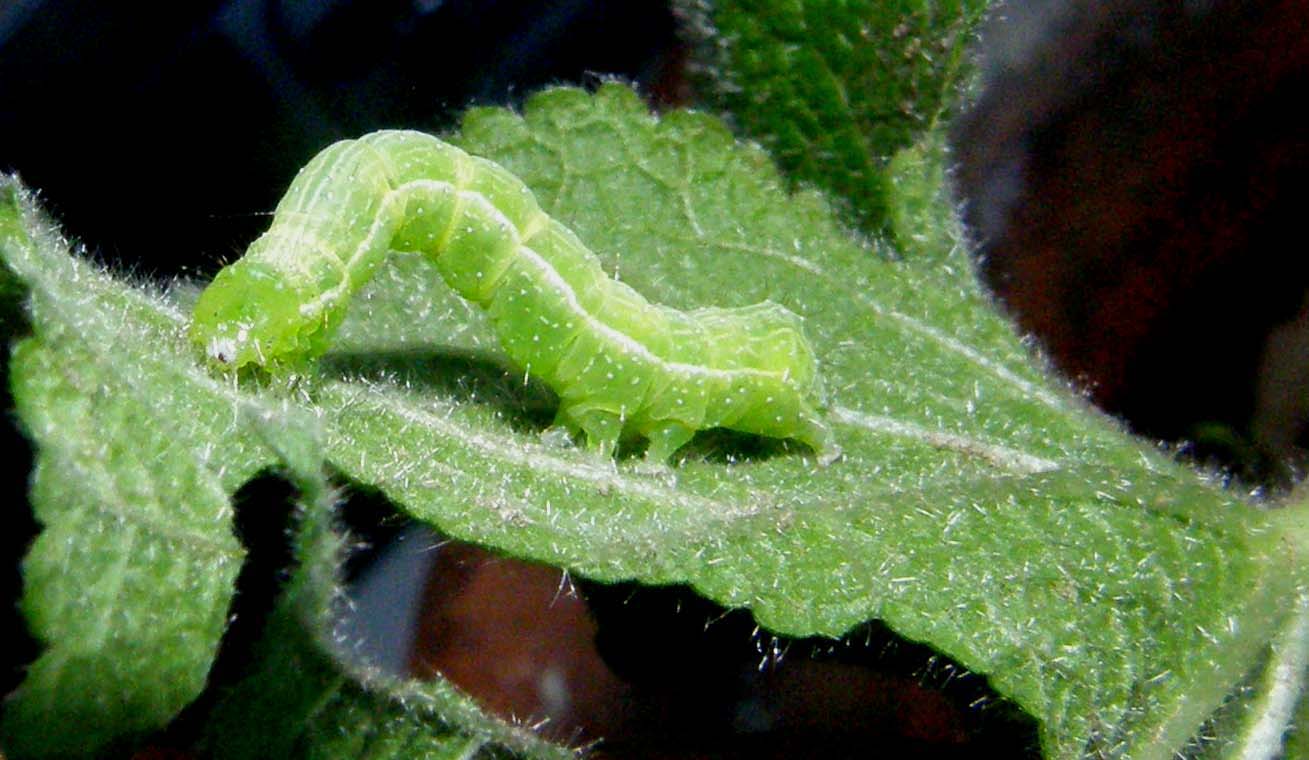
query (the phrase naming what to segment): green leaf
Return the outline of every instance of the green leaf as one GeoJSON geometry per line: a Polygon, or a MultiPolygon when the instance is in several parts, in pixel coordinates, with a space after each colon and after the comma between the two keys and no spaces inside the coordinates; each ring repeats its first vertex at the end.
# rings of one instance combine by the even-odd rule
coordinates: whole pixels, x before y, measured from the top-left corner
{"type": "MultiPolygon", "coordinates": [[[[0,251],[31,294],[32,338],[13,369],[24,421],[38,442],[40,461],[34,500],[49,535],[83,519],[93,530],[68,531],[86,575],[62,587],[37,569],[60,547],[42,537],[28,561],[27,599],[47,660],[82,643],[89,630],[108,632],[98,649],[80,650],[77,684],[37,668],[5,715],[6,730],[29,748],[72,719],[85,720],[101,740],[144,728],[175,705],[138,724],[76,712],[102,694],[140,702],[175,675],[158,656],[148,667],[119,653],[169,653],[180,621],[207,615],[213,637],[189,637],[188,674],[204,673],[225,607],[237,549],[219,559],[201,543],[167,542],[179,530],[227,537],[226,495],[260,469],[282,460],[310,492],[320,439],[330,465],[452,535],[598,579],[690,584],[720,605],[750,608],[760,623],[778,634],[836,636],[873,617],[975,670],[1040,721],[1047,755],[1168,757],[1187,742],[1260,660],[1277,631],[1284,630],[1304,565],[1292,524],[1253,509],[1134,439],[1063,388],[1051,385],[972,281],[893,263],[896,251],[874,240],[874,252],[847,237],[821,196],[792,194],[761,149],[736,144],[722,123],[681,111],[655,120],[628,89],[610,84],[594,95],[560,88],[532,98],[523,117],[497,109],[471,111],[457,139],[468,149],[503,163],[529,183],[550,213],[575,229],[615,272],[650,299],[680,307],[741,305],[771,298],[802,314],[823,366],[843,459],[825,468],[790,446],[709,433],[674,468],[656,471],[549,445],[539,437],[552,412],[553,397],[509,366],[482,314],[452,294],[421,261],[394,261],[357,301],[339,342],[313,375],[280,390],[239,387],[202,370],[180,336],[184,317],[165,299],[118,282],[65,255],[10,184],[0,219],[0,251]],[[96,583],[109,576],[101,554],[140,571],[132,593],[104,594],[96,583]],[[321,430],[311,436],[293,406],[316,415],[321,430]],[[125,531],[105,503],[141,520],[125,531]],[[41,609],[76,610],[56,619],[41,609]],[[166,575],[149,561],[173,562],[166,575]]],[[[279,670],[257,682],[286,689],[293,749],[318,747],[319,734],[343,730],[342,742],[415,732],[413,704],[439,736],[461,734],[537,755],[540,747],[485,716],[450,687],[384,680],[341,663],[323,645],[323,618],[292,595],[287,635],[310,633],[318,661],[299,684],[279,670]],[[376,731],[392,718],[399,734],[376,731]]],[[[927,202],[919,218],[945,223],[952,215],[927,202]]]]}
{"type": "Polygon", "coordinates": [[[947,174],[948,151],[942,134],[931,133],[915,144],[897,151],[892,157],[886,169],[889,186],[886,233],[905,262],[940,274],[947,280],[964,281],[963,287],[976,286],[973,262],[969,256],[960,215],[954,202],[947,174]]]}
{"type": "Polygon", "coordinates": [[[232,532],[229,494],[255,472],[277,460],[235,423],[244,414],[274,412],[197,367],[181,334],[186,317],[156,294],[131,288],[67,254],[66,247],[14,180],[0,177],[0,260],[29,294],[28,317],[34,334],[15,347],[10,378],[18,416],[36,445],[36,469],[31,482],[31,503],[43,530],[23,564],[23,611],[34,634],[46,646],[19,689],[5,704],[2,736],[6,750],[20,756],[96,754],[108,745],[163,726],[202,690],[222,631],[243,551],[232,532]]]}
{"type": "MultiPolygon", "coordinates": [[[[1245,686],[1223,709],[1211,732],[1216,739],[1208,742],[1198,756],[1262,760],[1274,758],[1304,758],[1309,752],[1305,734],[1309,726],[1309,702],[1305,690],[1309,683],[1309,589],[1302,585],[1287,616],[1268,647],[1267,655],[1260,670],[1252,673],[1245,686]]],[[[1306,510],[1305,489],[1301,486],[1288,496],[1271,518],[1280,523],[1291,551],[1302,554],[1309,541],[1309,522],[1306,510]]]]}
{"type": "Polygon", "coordinates": [[[0,178],[0,259],[10,298],[28,292],[27,316],[35,334],[19,344],[10,366],[20,419],[38,447],[30,501],[43,530],[25,561],[23,610],[44,648],[19,690],[4,703],[2,746],[15,757],[103,756],[164,725],[202,691],[227,619],[234,583],[244,552],[232,534],[230,494],[262,470],[277,466],[299,487],[306,505],[300,552],[301,568],[268,629],[255,667],[224,704],[211,726],[211,749],[225,757],[470,757],[494,754],[499,745],[539,759],[572,754],[488,715],[449,685],[405,682],[341,660],[331,641],[340,539],[330,530],[332,494],[322,476],[321,434],[304,409],[255,389],[240,389],[200,367],[184,335],[185,317],[169,297],[115,279],[74,257],[15,180],[0,178]]]}
{"type": "Polygon", "coordinates": [[[973,68],[967,54],[989,2],[976,0],[681,0],[677,4],[693,39],[694,67],[710,105],[729,114],[743,134],[762,143],[796,181],[815,184],[847,202],[854,221],[868,231],[893,229],[896,172],[887,165],[898,151],[912,146],[943,126],[958,105],[973,68]]]}
{"type": "Polygon", "coordinates": [[[753,456],[702,435],[700,452],[664,473],[548,447],[534,438],[548,417],[548,401],[508,367],[481,315],[445,290],[421,262],[395,262],[355,308],[319,393],[333,464],[447,533],[601,579],[690,584],[721,605],[750,608],[761,624],[780,634],[837,636],[869,618],[881,618],[908,638],[927,642],[976,671],[1042,721],[1047,753],[1071,758],[1086,752],[1166,757],[1183,744],[1256,660],[1282,614],[1292,581],[1278,550],[1280,536],[1259,513],[1134,440],[1071,394],[1045,380],[1017,339],[976,290],[872,255],[843,234],[818,196],[790,194],[760,151],[738,145],[714,119],[683,112],[652,119],[628,89],[606,85],[594,96],[563,88],[533,97],[522,118],[502,110],[473,110],[456,139],[467,149],[502,163],[528,182],[550,213],[573,227],[625,281],[654,300],[681,307],[746,304],[769,297],[803,314],[834,398],[831,412],[846,457],[826,469],[786,448],[753,456]]]}
{"type": "Polygon", "coordinates": [[[1302,694],[1293,717],[1289,734],[1286,738],[1286,746],[1283,756],[1284,760],[1303,760],[1309,757],[1309,700],[1302,694]]]}
{"type": "MultiPolygon", "coordinates": [[[[1288,616],[1282,628],[1271,643],[1268,660],[1258,681],[1248,690],[1251,697],[1239,705],[1240,709],[1231,711],[1240,719],[1225,736],[1224,757],[1269,758],[1282,756],[1283,740],[1288,731],[1304,724],[1296,722],[1294,717],[1297,705],[1304,702],[1305,679],[1309,672],[1309,594],[1302,593],[1296,603],[1294,613],[1288,616]]],[[[1287,755],[1291,757],[1293,748],[1287,747],[1287,755]]]]}
{"type": "Polygon", "coordinates": [[[321,474],[321,458],[289,456],[289,473],[301,490],[296,553],[300,563],[261,638],[247,671],[223,696],[206,726],[205,754],[222,760],[257,758],[338,758],[468,760],[481,754],[492,756],[499,747],[511,748],[520,756],[562,760],[574,754],[534,736],[530,730],[487,717],[471,700],[443,682],[421,683],[387,676],[344,651],[334,627],[340,621],[343,602],[338,575],[344,552],[342,539],[334,527],[333,493],[321,474]]]}

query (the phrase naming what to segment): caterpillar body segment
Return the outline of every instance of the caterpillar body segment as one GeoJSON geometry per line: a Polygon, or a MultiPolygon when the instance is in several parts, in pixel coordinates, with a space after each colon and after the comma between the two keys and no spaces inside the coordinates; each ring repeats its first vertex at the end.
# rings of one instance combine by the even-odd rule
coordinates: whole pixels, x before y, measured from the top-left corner
{"type": "Polygon", "coordinates": [[[309,360],[326,350],[352,296],[393,252],[422,255],[432,262],[449,287],[486,310],[502,346],[514,362],[555,389],[561,400],[557,423],[585,435],[588,447],[608,456],[625,436],[646,437],[648,459],[665,462],[700,429],[719,427],[804,442],[826,463],[840,453],[819,410],[823,402],[816,362],[797,315],[771,301],[736,309],[708,308],[684,312],[651,303],[630,287],[607,276],[596,258],[570,230],[544,213],[527,187],[504,168],[420,132],[384,131],[329,146],[299,173],[275,212],[271,226],[238,261],[222,270],[196,303],[191,336],[212,361],[231,368],[251,364],[275,369],[309,360]]]}

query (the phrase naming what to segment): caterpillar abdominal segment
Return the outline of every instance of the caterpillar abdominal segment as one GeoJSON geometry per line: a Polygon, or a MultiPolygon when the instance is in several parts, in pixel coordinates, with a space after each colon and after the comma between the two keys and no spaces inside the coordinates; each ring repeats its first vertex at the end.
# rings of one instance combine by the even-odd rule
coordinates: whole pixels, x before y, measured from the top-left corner
{"type": "Polygon", "coordinates": [[[648,440],[647,458],[664,463],[699,430],[717,426],[776,438],[793,438],[811,446],[825,464],[840,455],[821,412],[822,392],[815,359],[797,315],[772,301],[741,308],[706,308],[685,312],[651,303],[627,285],[605,275],[598,260],[571,231],[542,211],[527,186],[501,166],[464,152],[430,135],[407,131],[384,131],[329,146],[303,168],[278,206],[271,225],[241,259],[221,271],[195,304],[191,336],[213,362],[232,369],[253,363],[273,370],[313,358],[325,351],[354,294],[392,253],[424,255],[456,293],[486,310],[505,351],[526,373],[544,380],[561,398],[557,423],[584,436],[589,447],[608,457],[623,436],[640,435],[648,440]]]}

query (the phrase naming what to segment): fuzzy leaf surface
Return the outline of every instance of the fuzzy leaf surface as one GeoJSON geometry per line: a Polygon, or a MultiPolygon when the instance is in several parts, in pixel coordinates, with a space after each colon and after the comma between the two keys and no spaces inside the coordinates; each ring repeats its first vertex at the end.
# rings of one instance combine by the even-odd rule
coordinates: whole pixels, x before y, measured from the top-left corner
{"type": "MultiPolygon", "coordinates": [[[[23,563],[23,612],[44,649],[16,693],[4,704],[3,743],[14,756],[88,756],[162,726],[202,690],[222,632],[244,551],[232,531],[230,493],[275,458],[237,424],[242,414],[259,408],[259,403],[197,367],[181,335],[186,317],[157,294],[133,288],[75,257],[13,179],[0,176],[0,259],[14,286],[7,291],[28,296],[26,319],[33,332],[13,350],[9,375],[18,416],[37,449],[29,497],[42,530],[23,563]]],[[[16,313],[17,297],[3,308],[16,313]]]]}
{"type": "Polygon", "coordinates": [[[226,623],[236,576],[245,553],[233,534],[231,493],[270,466],[291,476],[306,502],[298,575],[264,636],[260,657],[212,722],[210,751],[219,757],[469,757],[504,755],[503,746],[537,758],[566,757],[569,753],[489,716],[447,684],[417,684],[345,667],[329,644],[340,560],[330,493],[322,476],[321,434],[305,399],[237,386],[201,367],[184,334],[186,317],[170,296],[114,278],[75,256],[16,181],[5,176],[0,185],[0,239],[7,310],[23,315],[33,334],[17,345],[9,368],[18,415],[37,448],[30,500],[43,529],[24,562],[23,611],[44,648],[19,689],[3,704],[3,747],[15,757],[92,757],[126,750],[136,738],[163,727],[203,690],[226,623]]]}
{"type": "MultiPolygon", "coordinates": [[[[647,472],[633,457],[605,461],[540,439],[555,407],[552,395],[510,367],[483,315],[453,295],[422,261],[394,261],[356,303],[336,348],[286,401],[317,415],[330,465],[449,534],[600,579],[690,584],[717,603],[751,609],[761,624],[781,635],[838,635],[873,617],[954,657],[1040,720],[1046,754],[1167,757],[1184,744],[1253,665],[1283,620],[1300,565],[1278,524],[1139,443],[1045,377],[970,279],[890,262],[896,251],[856,244],[815,194],[791,195],[763,152],[739,145],[717,120],[685,112],[652,119],[630,90],[611,84],[594,95],[562,88],[536,96],[521,117],[503,110],[473,110],[456,140],[511,169],[622,278],[650,299],[679,307],[743,305],[770,298],[802,314],[823,367],[844,459],[821,468],[798,446],[703,434],[674,469],[647,472]]],[[[13,373],[44,468],[65,447],[73,464],[110,468],[119,488],[153,489],[151,498],[123,499],[153,517],[190,527],[193,510],[212,531],[231,531],[221,507],[232,490],[278,458],[258,431],[293,411],[205,372],[180,337],[185,317],[163,298],[113,280],[60,252],[50,233],[31,232],[30,213],[9,210],[0,251],[32,296],[33,340],[20,351],[13,373]],[[86,430],[85,415],[61,421],[44,437],[39,422],[73,405],[105,419],[86,430]],[[120,461],[100,456],[125,425],[132,420],[132,448],[120,461]]],[[[60,591],[34,569],[32,623],[53,653],[85,632],[83,617],[49,623],[43,606],[100,603],[125,618],[147,615],[159,601],[147,593],[85,597],[104,573],[60,591]]],[[[149,683],[138,669],[84,686],[35,673],[6,715],[6,727],[65,705],[31,700],[44,692],[87,702],[98,684],[133,694],[149,683]]],[[[150,588],[188,588],[191,606],[221,622],[231,575],[205,574],[212,603],[178,571],[150,588]]],[[[109,498],[84,487],[76,494],[34,495],[40,519],[50,527],[109,498]]],[[[90,532],[122,563],[158,556],[116,544],[121,534],[101,525],[90,532]]],[[[176,547],[172,562],[212,569],[236,564],[189,546],[176,547]]],[[[462,727],[485,717],[430,693],[434,713],[462,727]]],[[[129,651],[152,632],[128,628],[130,636],[109,635],[129,651]]],[[[119,649],[85,654],[98,668],[119,649]]],[[[394,683],[383,690],[400,697],[411,686],[394,683]]],[[[46,562],[40,541],[28,564],[46,562]]],[[[105,735],[134,729],[118,720],[105,735]]],[[[5,209],[24,208],[10,190],[5,209]]]]}
{"type": "Polygon", "coordinates": [[[728,115],[744,135],[761,142],[794,179],[819,186],[845,201],[853,221],[866,230],[893,230],[898,173],[891,163],[898,151],[911,148],[946,122],[961,99],[973,69],[968,54],[989,0],[680,0],[676,3],[693,42],[693,62],[705,100],[728,115]]]}
{"type": "MultiPolygon", "coordinates": [[[[279,445],[288,473],[299,490],[301,506],[296,520],[296,567],[241,677],[225,691],[207,723],[203,745],[205,755],[220,760],[254,760],[258,758],[367,758],[371,760],[457,760],[512,756],[565,760],[574,754],[533,735],[530,731],[486,716],[472,701],[444,682],[419,683],[384,674],[349,653],[348,637],[336,629],[346,605],[338,575],[347,551],[336,525],[335,494],[322,471],[322,457],[293,439],[289,447],[279,445]]],[[[267,430],[271,439],[283,437],[278,429],[267,430]]]]}
{"type": "Polygon", "coordinates": [[[838,636],[868,618],[882,619],[907,638],[927,642],[979,673],[1041,721],[1048,754],[1072,758],[1088,752],[1166,757],[1183,744],[1250,667],[1284,613],[1290,580],[1277,531],[1257,512],[1127,435],[1063,388],[1052,385],[975,286],[921,267],[902,267],[850,240],[815,194],[791,195],[762,152],[736,144],[721,123],[702,115],[676,112],[654,120],[628,89],[610,84],[595,95],[559,88],[532,98],[523,117],[501,110],[473,110],[455,139],[470,151],[498,161],[527,181],[548,211],[578,232],[616,274],[650,299],[680,307],[741,305],[772,298],[802,315],[823,367],[844,459],[824,469],[798,449],[703,435],[675,470],[650,473],[628,458],[615,464],[537,440],[554,409],[550,394],[509,367],[481,313],[449,293],[422,262],[395,262],[356,305],[316,396],[329,423],[329,458],[350,478],[378,487],[412,514],[453,535],[599,579],[690,584],[721,605],[750,608],[762,625],[779,634],[838,636]]]}

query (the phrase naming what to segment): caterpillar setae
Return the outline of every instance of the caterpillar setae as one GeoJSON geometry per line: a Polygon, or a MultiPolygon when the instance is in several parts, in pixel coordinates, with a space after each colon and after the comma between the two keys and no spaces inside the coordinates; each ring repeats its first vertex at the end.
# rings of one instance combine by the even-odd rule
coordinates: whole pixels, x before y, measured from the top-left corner
{"type": "Polygon", "coordinates": [[[556,423],[585,436],[587,447],[610,457],[621,438],[638,435],[648,439],[647,460],[664,463],[699,430],[717,426],[765,436],[795,439],[811,447],[825,464],[840,453],[821,413],[822,392],[813,351],[803,334],[801,317],[769,301],[741,308],[705,308],[685,312],[651,303],[628,286],[605,275],[598,260],[570,230],[544,213],[527,187],[507,169],[420,132],[382,131],[330,145],[301,170],[276,209],[271,226],[239,260],[220,271],[195,304],[190,336],[213,362],[232,368],[253,364],[273,369],[309,359],[325,351],[353,295],[392,253],[424,255],[458,294],[486,310],[505,352],[526,372],[543,379],[561,398],[556,423]]]}

